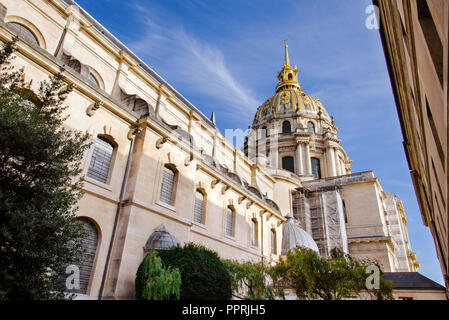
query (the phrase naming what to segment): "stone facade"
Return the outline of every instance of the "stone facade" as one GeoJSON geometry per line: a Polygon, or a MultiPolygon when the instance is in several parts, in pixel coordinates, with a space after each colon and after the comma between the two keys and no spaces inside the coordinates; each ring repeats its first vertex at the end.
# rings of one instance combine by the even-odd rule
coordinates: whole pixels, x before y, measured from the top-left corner
{"type": "MultiPolygon", "coordinates": [[[[50,74],[61,72],[65,82],[77,85],[66,101],[68,118],[65,124],[68,128],[88,132],[94,142],[102,141],[111,147],[109,157],[100,157],[95,145],[86,153],[83,165],[85,177],[84,196],[80,201],[78,215],[92,222],[97,229],[98,243],[89,283],[84,298],[118,299],[133,298],[135,273],[144,256],[149,237],[156,231],[164,230],[164,238],[182,243],[195,242],[218,252],[221,257],[242,260],[278,259],[281,251],[282,224],[291,212],[297,217],[305,217],[303,226],[310,235],[321,225],[314,225],[315,212],[321,211],[327,220],[325,238],[320,243],[324,255],[335,245],[360,258],[377,258],[387,272],[398,270],[398,257],[410,252],[409,241],[402,241],[404,251],[396,251],[393,237],[387,224],[384,193],[373,172],[350,174],[350,161],[338,138],[334,121],[317,99],[302,93],[297,78],[297,69],[285,64],[277,90],[277,105],[297,104],[294,111],[286,109],[280,117],[275,113],[267,123],[271,137],[281,136],[269,144],[264,157],[247,156],[251,143],[246,144],[244,150],[237,149],[219,132],[213,120],[209,119],[75,3],[70,0],[0,0],[0,39],[4,42],[19,34],[17,58],[13,61],[16,67],[24,67],[26,80],[33,79],[33,89],[50,74]],[[107,164],[105,180],[101,181],[90,173],[97,160],[107,164]],[[287,171],[282,165],[284,155],[292,156],[295,170],[287,171]],[[290,120],[291,134],[283,134],[281,128],[286,118],[290,120]],[[321,160],[319,176],[315,169],[313,159],[321,160]],[[301,195],[307,203],[298,211],[298,199],[301,195]],[[254,223],[257,229],[255,242],[251,236],[254,223]]],[[[252,128],[259,129],[268,118],[261,118],[260,107],[252,128]]],[[[409,266],[414,267],[413,257],[407,255],[409,266]]],[[[249,135],[248,142],[254,141],[254,135],[249,135]]]]}
{"type": "Polygon", "coordinates": [[[380,31],[402,131],[405,151],[424,225],[428,227],[434,239],[436,251],[447,288],[449,282],[449,187],[449,133],[448,129],[449,117],[448,109],[449,99],[449,40],[449,2],[442,0],[427,0],[393,1],[375,0],[374,4],[379,6],[381,30],[380,31]]]}

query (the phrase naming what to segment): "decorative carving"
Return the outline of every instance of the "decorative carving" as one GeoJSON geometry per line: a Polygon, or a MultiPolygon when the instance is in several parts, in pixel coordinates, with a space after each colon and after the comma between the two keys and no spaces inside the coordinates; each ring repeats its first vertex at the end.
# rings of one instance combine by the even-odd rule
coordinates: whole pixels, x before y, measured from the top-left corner
{"type": "Polygon", "coordinates": [[[139,133],[141,129],[137,127],[131,127],[129,131],[128,132],[127,136],[128,140],[133,140],[133,136],[139,133]]]}
{"type": "Polygon", "coordinates": [[[189,153],[191,154],[185,159],[184,164],[185,166],[189,166],[193,160],[194,158],[193,153],[189,153]]]}
{"type": "Polygon", "coordinates": [[[214,189],[217,184],[221,182],[220,179],[214,179],[211,183],[211,188],[214,189]]]}
{"type": "Polygon", "coordinates": [[[159,139],[156,142],[156,148],[158,149],[162,148],[163,144],[164,144],[171,139],[168,137],[163,137],[159,139]]]}
{"type": "Polygon", "coordinates": [[[224,194],[232,187],[230,185],[226,185],[222,187],[221,193],[224,194]]]}
{"type": "Polygon", "coordinates": [[[246,205],[247,210],[248,209],[252,206],[253,206],[254,202],[255,201],[251,201],[249,200],[246,205]]]}
{"type": "Polygon", "coordinates": [[[101,101],[98,101],[92,104],[87,108],[86,112],[89,117],[93,116],[98,109],[104,105],[105,104],[101,101]]]}
{"type": "Polygon", "coordinates": [[[240,196],[238,200],[238,203],[241,204],[242,202],[243,201],[247,199],[247,197],[245,196],[240,196]]]}
{"type": "Polygon", "coordinates": [[[77,85],[75,84],[68,84],[65,88],[60,90],[58,94],[59,99],[61,100],[65,100],[70,93],[75,89],[77,88],[77,85]]]}

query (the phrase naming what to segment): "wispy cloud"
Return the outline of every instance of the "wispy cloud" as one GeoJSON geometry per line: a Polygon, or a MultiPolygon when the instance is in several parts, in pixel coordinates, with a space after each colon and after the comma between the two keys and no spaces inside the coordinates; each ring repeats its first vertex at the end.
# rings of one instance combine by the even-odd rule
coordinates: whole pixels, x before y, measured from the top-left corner
{"type": "MultiPolygon", "coordinates": [[[[237,77],[233,74],[227,64],[225,55],[222,51],[212,44],[199,39],[194,35],[187,32],[182,26],[159,22],[153,19],[146,8],[136,6],[141,13],[146,25],[146,32],[128,46],[147,62],[155,61],[160,68],[156,71],[161,73],[164,77],[168,77],[167,81],[181,85],[185,89],[203,96],[218,104],[221,110],[227,110],[228,117],[238,115],[248,117],[260,103],[251,89],[247,88],[244,83],[239,82],[237,77]]],[[[200,110],[211,109],[217,109],[217,106],[197,106],[200,110]]]]}

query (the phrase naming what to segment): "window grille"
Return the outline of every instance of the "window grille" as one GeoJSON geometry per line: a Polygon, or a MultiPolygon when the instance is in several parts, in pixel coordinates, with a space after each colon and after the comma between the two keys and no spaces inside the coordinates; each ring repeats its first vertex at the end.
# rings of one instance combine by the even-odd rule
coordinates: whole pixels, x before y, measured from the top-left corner
{"type": "Polygon", "coordinates": [[[96,226],[90,221],[85,219],[79,220],[85,232],[85,237],[81,241],[81,247],[82,252],[80,260],[75,264],[79,269],[79,288],[68,288],[66,282],[71,273],[65,273],[63,270],[63,273],[58,275],[58,283],[62,291],[72,293],[87,294],[87,291],[94,263],[97,249],[98,241],[98,234],[96,226]]]}
{"type": "Polygon", "coordinates": [[[88,170],[87,176],[104,183],[107,183],[114,147],[112,144],[105,139],[98,137],[95,143],[94,149],[88,170]]]}
{"type": "Polygon", "coordinates": [[[235,235],[234,234],[234,211],[230,208],[228,206],[226,216],[226,235],[231,236],[235,235]]]}
{"type": "Polygon", "coordinates": [[[194,208],[194,221],[198,223],[203,223],[203,219],[204,201],[204,196],[200,191],[196,191],[195,205],[194,208]]]}
{"type": "Polygon", "coordinates": [[[172,205],[173,203],[174,188],[175,178],[175,172],[171,169],[167,167],[164,167],[162,182],[160,197],[160,200],[165,203],[172,205]]]}
{"type": "Polygon", "coordinates": [[[9,22],[8,25],[12,27],[16,30],[22,35],[26,38],[32,41],[34,44],[39,45],[37,38],[31,30],[21,24],[13,22],[9,22]]]}

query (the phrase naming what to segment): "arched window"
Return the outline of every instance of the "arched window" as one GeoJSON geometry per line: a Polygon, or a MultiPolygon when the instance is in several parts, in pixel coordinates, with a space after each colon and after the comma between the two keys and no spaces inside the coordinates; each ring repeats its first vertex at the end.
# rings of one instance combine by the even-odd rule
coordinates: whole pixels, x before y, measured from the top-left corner
{"type": "Polygon", "coordinates": [[[39,46],[39,42],[37,38],[31,30],[25,26],[21,24],[14,22],[9,22],[8,25],[12,27],[17,31],[23,36],[29,40],[33,43],[39,46]]]}
{"type": "Polygon", "coordinates": [[[225,231],[227,236],[231,236],[232,237],[234,236],[235,222],[234,223],[235,217],[235,213],[234,209],[228,206],[226,212],[226,229],[225,231]]]}
{"type": "Polygon", "coordinates": [[[161,201],[167,204],[172,205],[174,204],[175,194],[175,187],[177,175],[177,172],[172,167],[165,165],[163,169],[162,186],[161,184],[160,201],[161,201]]]}
{"type": "Polygon", "coordinates": [[[275,229],[271,229],[271,254],[277,254],[277,248],[276,233],[275,229]]]}
{"type": "Polygon", "coordinates": [[[99,88],[100,88],[99,82],[98,81],[96,77],[90,72],[89,71],[88,79],[89,83],[99,88]]]}
{"type": "Polygon", "coordinates": [[[258,246],[258,224],[256,219],[252,219],[251,222],[251,245],[254,246],[258,246]]]}
{"type": "Polygon", "coordinates": [[[205,200],[205,197],[203,193],[199,190],[197,190],[196,193],[194,209],[194,221],[198,223],[204,224],[205,200]]]}
{"type": "Polygon", "coordinates": [[[291,133],[291,125],[289,121],[284,121],[282,125],[282,132],[285,133],[291,133]]]}
{"type": "Polygon", "coordinates": [[[317,179],[321,179],[321,170],[320,159],[316,158],[311,158],[312,172],[313,176],[317,179]]]}
{"type": "Polygon", "coordinates": [[[89,282],[92,272],[94,262],[96,254],[98,242],[98,232],[96,226],[90,220],[84,219],[80,219],[81,222],[85,231],[86,237],[84,237],[82,243],[82,247],[84,252],[80,266],[80,286],[79,293],[86,294],[88,288],[89,282]]]}
{"type": "Polygon", "coordinates": [[[104,183],[107,183],[111,165],[113,155],[115,147],[113,144],[106,139],[102,137],[97,137],[88,170],[87,176],[104,183]]]}
{"type": "Polygon", "coordinates": [[[315,129],[315,124],[314,126],[313,122],[308,122],[307,126],[308,132],[314,133],[316,132],[315,129]]]}
{"type": "MultiPolygon", "coordinates": [[[[98,239],[99,237],[97,229],[94,223],[87,219],[82,218],[78,220],[81,223],[85,233],[85,237],[81,240],[81,249],[82,253],[80,261],[78,261],[76,265],[79,269],[79,288],[68,288],[66,283],[68,275],[73,274],[73,270],[70,269],[70,265],[66,268],[65,273],[60,274],[58,277],[59,283],[63,291],[71,293],[87,294],[88,287],[92,272],[98,244],[98,239]]],[[[75,284],[70,281],[69,279],[70,284],[75,284]]]]}
{"type": "Polygon", "coordinates": [[[292,157],[286,157],[282,158],[282,168],[285,170],[287,170],[294,173],[295,172],[294,167],[294,158],[292,157]]]}

